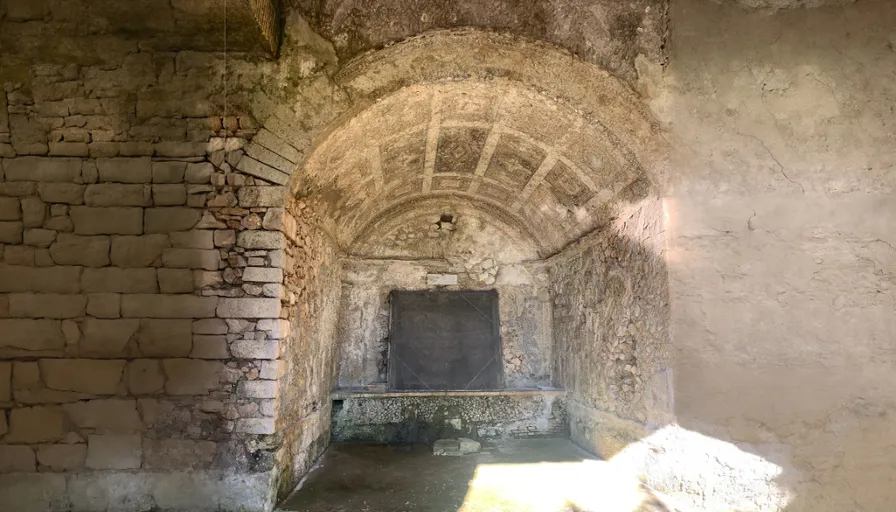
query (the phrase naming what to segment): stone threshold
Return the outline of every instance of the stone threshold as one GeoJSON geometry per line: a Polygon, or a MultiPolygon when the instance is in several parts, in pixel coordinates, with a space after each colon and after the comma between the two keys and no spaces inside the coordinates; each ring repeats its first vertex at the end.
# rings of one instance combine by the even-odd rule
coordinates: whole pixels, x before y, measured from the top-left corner
{"type": "Polygon", "coordinates": [[[359,388],[335,389],[331,394],[332,400],[340,400],[352,398],[389,398],[412,397],[442,397],[493,396],[566,396],[566,390],[557,388],[525,388],[498,390],[413,390],[406,391],[386,390],[381,391],[359,388]]]}

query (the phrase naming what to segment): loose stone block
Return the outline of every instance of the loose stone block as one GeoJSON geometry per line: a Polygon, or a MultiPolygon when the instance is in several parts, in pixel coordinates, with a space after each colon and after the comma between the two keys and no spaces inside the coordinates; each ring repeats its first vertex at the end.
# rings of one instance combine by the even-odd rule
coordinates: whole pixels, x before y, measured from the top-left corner
{"type": "Polygon", "coordinates": [[[238,194],[239,205],[246,208],[257,207],[282,207],[287,196],[286,187],[278,186],[247,186],[239,189],[238,194]]]}
{"type": "Polygon", "coordinates": [[[276,432],[274,426],[275,420],[272,418],[245,418],[237,420],[234,430],[238,432],[260,435],[265,434],[272,434],[276,432]]]}
{"type": "Polygon", "coordinates": [[[205,162],[203,163],[192,163],[187,166],[185,176],[186,182],[194,184],[204,184],[209,183],[214,170],[213,166],[209,163],[205,162]]]}
{"type": "Polygon", "coordinates": [[[84,197],[84,203],[89,206],[95,206],[99,207],[108,206],[149,206],[152,204],[150,187],[142,184],[125,184],[101,183],[95,184],[87,185],[84,197]]]}
{"type": "Polygon", "coordinates": [[[9,294],[10,316],[24,318],[75,318],[84,315],[86,307],[86,296],[53,294],[17,293],[9,294]]]}
{"type": "Polygon", "coordinates": [[[37,462],[51,471],[70,471],[80,469],[84,467],[87,451],[87,444],[65,444],[63,445],[53,445],[39,446],[37,449],[37,462]]]}
{"type": "Polygon", "coordinates": [[[57,320],[4,319],[0,319],[0,350],[8,348],[20,349],[24,351],[61,351],[65,345],[65,339],[61,327],[61,323],[57,320]]]}
{"type": "Polygon", "coordinates": [[[137,396],[142,395],[151,395],[161,393],[164,388],[164,377],[161,370],[161,365],[159,361],[154,359],[142,359],[129,362],[127,368],[127,379],[128,389],[131,395],[137,396]]]}
{"type": "Polygon", "coordinates": [[[137,295],[123,295],[122,300],[122,316],[128,318],[148,317],[153,318],[210,318],[215,316],[215,310],[217,306],[218,297],[202,297],[186,295],[151,295],[139,294],[137,295]]]}
{"type": "Polygon", "coordinates": [[[167,320],[145,319],[140,321],[139,331],[137,335],[137,341],[141,354],[146,357],[183,357],[188,355],[192,348],[192,320],[167,320]]]}
{"type": "Polygon", "coordinates": [[[161,293],[190,293],[194,290],[193,283],[193,276],[191,270],[179,269],[172,269],[160,268],[158,271],[159,286],[161,293]]]}
{"type": "Polygon", "coordinates": [[[113,267],[104,268],[85,268],[81,280],[81,288],[88,293],[123,293],[127,294],[152,293],[158,293],[156,270],[152,268],[144,269],[125,269],[113,267]]]}
{"type": "Polygon", "coordinates": [[[184,181],[185,170],[188,164],[185,162],[172,161],[168,162],[152,162],[152,182],[165,184],[174,183],[180,183],[184,181]]]}
{"type": "Polygon", "coordinates": [[[283,233],[275,231],[265,231],[252,230],[241,232],[238,236],[238,246],[248,249],[279,249],[285,246],[285,239],[283,233]]]}
{"type": "Polygon", "coordinates": [[[102,470],[111,469],[140,469],[142,457],[141,436],[135,435],[103,434],[105,435],[92,435],[88,437],[88,449],[86,461],[86,466],[91,469],[98,469],[102,470]]]}
{"type": "Polygon", "coordinates": [[[145,460],[144,469],[198,469],[210,467],[214,459],[217,447],[216,443],[209,441],[199,441],[180,439],[166,439],[158,440],[145,438],[143,448],[145,460]]]}
{"type": "Polygon", "coordinates": [[[7,181],[69,182],[73,182],[81,175],[81,160],[76,158],[53,158],[20,157],[5,160],[3,164],[7,181]]]}
{"type": "Polygon", "coordinates": [[[203,395],[218,388],[220,384],[220,377],[226,368],[221,362],[190,359],[168,359],[162,361],[163,370],[167,378],[165,390],[168,395],[203,395]]]}
{"type": "Polygon", "coordinates": [[[18,244],[22,243],[23,237],[23,222],[11,222],[5,221],[0,223],[0,243],[14,244],[18,244]]]}
{"type": "Polygon", "coordinates": [[[280,346],[278,341],[270,340],[236,340],[231,343],[231,352],[234,358],[245,359],[254,359],[273,360],[279,357],[280,346]]]}
{"type": "Polygon", "coordinates": [[[163,250],[162,261],[165,266],[171,268],[218,270],[221,259],[219,251],[216,249],[204,250],[206,249],[193,249],[171,248],[163,250]]]}
{"type": "Polygon", "coordinates": [[[108,236],[84,236],[65,233],[61,233],[56,236],[55,241],[49,248],[50,256],[56,264],[67,265],[78,265],[92,267],[102,267],[109,264],[110,240],[108,236]]]}
{"type": "Polygon", "coordinates": [[[155,206],[177,206],[186,204],[187,196],[186,187],[181,184],[162,184],[162,185],[152,185],[152,201],[155,206]]]}
{"type": "Polygon", "coordinates": [[[5,443],[36,443],[56,441],[64,435],[64,417],[61,409],[56,406],[38,406],[36,407],[17,408],[9,411],[10,424],[8,433],[4,438],[5,443]]]}
{"type": "Polygon", "coordinates": [[[111,250],[111,260],[114,265],[127,268],[139,268],[153,266],[161,261],[162,251],[170,245],[169,236],[164,234],[154,234],[139,236],[120,236],[112,237],[111,250]]]}
{"type": "Polygon", "coordinates": [[[120,384],[125,362],[121,360],[63,359],[44,359],[39,361],[40,368],[46,385],[50,389],[79,392],[96,395],[115,394],[120,384]]]}
{"type": "Polygon", "coordinates": [[[242,281],[248,282],[281,283],[283,278],[283,273],[282,269],[276,268],[252,267],[247,267],[243,272],[242,281]]]}
{"type": "Polygon", "coordinates": [[[25,228],[36,228],[41,227],[47,215],[47,205],[42,201],[34,197],[27,197],[21,200],[22,218],[23,224],[25,228]]]}
{"type": "Polygon", "coordinates": [[[101,207],[73,206],[70,211],[75,233],[85,235],[111,234],[116,235],[137,235],[143,233],[143,209],[130,207],[101,207]]]}
{"type": "Polygon", "coordinates": [[[279,299],[251,298],[222,298],[217,308],[217,316],[220,318],[279,318],[281,305],[279,299]]]}
{"type": "Polygon", "coordinates": [[[191,231],[171,233],[170,237],[173,246],[180,248],[213,249],[215,246],[213,239],[214,230],[192,230],[191,231]]]}
{"type": "Polygon", "coordinates": [[[139,327],[139,321],[135,319],[104,320],[89,318],[84,323],[84,336],[79,346],[79,355],[83,357],[123,357],[127,355],[127,344],[135,335],[139,327]]]}
{"type": "Polygon", "coordinates": [[[57,234],[56,230],[42,229],[25,229],[23,236],[23,243],[27,245],[42,248],[47,248],[55,241],[57,234]]]}
{"type": "Polygon", "coordinates": [[[7,197],[0,197],[0,221],[15,221],[21,219],[20,199],[7,197]]]}
{"type": "Polygon", "coordinates": [[[62,405],[63,409],[73,423],[79,428],[87,428],[100,429],[108,431],[133,432],[142,430],[144,427],[137,410],[136,401],[132,399],[126,399],[110,398],[76,402],[62,405]]]}
{"type": "Polygon", "coordinates": [[[88,295],[88,299],[86,313],[91,316],[98,318],[107,319],[120,318],[120,306],[121,298],[120,294],[110,293],[98,293],[88,295]]]}
{"type": "Polygon", "coordinates": [[[279,390],[277,381],[267,380],[257,380],[249,381],[245,380],[238,383],[237,392],[242,396],[249,398],[262,398],[271,399],[277,397],[279,390]]]}
{"type": "Polygon", "coordinates": [[[162,207],[158,208],[147,208],[145,214],[145,229],[146,233],[167,233],[177,231],[184,231],[192,229],[196,226],[201,217],[201,211],[193,208],[177,207],[162,207]]]}
{"type": "Polygon", "coordinates": [[[138,184],[150,183],[152,179],[152,164],[150,158],[101,158],[96,161],[100,181],[107,182],[129,183],[138,184]]]}
{"type": "Polygon", "coordinates": [[[0,444],[0,473],[29,472],[33,472],[36,470],[35,459],[35,454],[33,448],[29,446],[19,445],[8,445],[0,444]]]}
{"type": "Polygon", "coordinates": [[[0,264],[0,292],[24,292],[29,291],[53,293],[78,293],[80,289],[81,268],[60,266],[48,268],[38,268],[0,264]]]}
{"type": "Polygon", "coordinates": [[[63,203],[73,205],[80,205],[84,203],[85,185],[69,183],[40,183],[38,186],[38,192],[41,200],[48,203],[63,203]]]}
{"type": "Polygon", "coordinates": [[[199,335],[197,334],[193,336],[193,348],[190,354],[190,358],[201,359],[227,359],[231,356],[228,351],[226,336],[222,335],[199,335]]]}

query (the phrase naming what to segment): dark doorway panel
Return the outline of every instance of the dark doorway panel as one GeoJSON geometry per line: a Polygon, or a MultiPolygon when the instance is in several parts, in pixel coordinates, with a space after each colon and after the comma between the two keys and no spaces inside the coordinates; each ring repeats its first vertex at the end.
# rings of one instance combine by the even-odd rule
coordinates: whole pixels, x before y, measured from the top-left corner
{"type": "Polygon", "coordinates": [[[389,384],[394,390],[478,390],[501,389],[503,385],[497,291],[395,291],[390,294],[391,316],[389,384]]]}

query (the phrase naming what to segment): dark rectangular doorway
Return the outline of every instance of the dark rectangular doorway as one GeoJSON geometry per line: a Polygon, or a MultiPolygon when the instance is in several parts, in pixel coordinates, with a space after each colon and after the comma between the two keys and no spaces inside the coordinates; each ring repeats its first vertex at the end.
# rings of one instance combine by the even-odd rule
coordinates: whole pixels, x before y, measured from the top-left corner
{"type": "Polygon", "coordinates": [[[503,388],[503,383],[497,291],[395,291],[390,294],[391,320],[389,367],[389,386],[395,390],[491,390],[503,388]]]}

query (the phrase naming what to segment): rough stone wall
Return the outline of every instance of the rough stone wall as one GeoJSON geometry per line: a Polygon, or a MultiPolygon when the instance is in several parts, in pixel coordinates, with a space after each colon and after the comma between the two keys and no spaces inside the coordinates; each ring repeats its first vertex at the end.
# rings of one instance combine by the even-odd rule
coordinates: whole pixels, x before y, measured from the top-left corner
{"type": "MultiPolygon", "coordinates": [[[[848,6],[777,12],[772,15],[745,12],[736,6],[686,0],[675,3],[671,66],[660,88],[645,67],[644,84],[654,110],[677,139],[668,200],[669,266],[677,416],[682,427],[700,435],[725,441],[743,456],[766,461],[778,470],[768,478],[785,496],[765,507],[761,498],[747,493],[741,509],[802,511],[891,510],[896,460],[893,334],[896,330],[894,287],[896,215],[896,140],[893,129],[896,4],[871,0],[848,6]]],[[[723,487],[704,498],[725,501],[723,487]]]]}
{"type": "Polygon", "coordinates": [[[332,240],[320,227],[320,220],[302,200],[291,198],[286,202],[285,215],[274,217],[282,220],[282,228],[287,238],[285,288],[289,321],[283,328],[289,329],[289,338],[283,356],[284,362],[277,429],[283,439],[278,458],[281,473],[278,488],[278,498],[285,498],[328,445],[330,438],[331,392],[335,385],[338,358],[336,332],[340,294],[340,277],[342,273],[338,248],[332,240]]]}
{"type": "Polygon", "coordinates": [[[568,423],[565,398],[559,392],[473,393],[463,395],[412,393],[404,393],[400,396],[379,394],[355,394],[339,398],[332,417],[333,441],[376,444],[432,443],[440,439],[462,437],[483,440],[567,437],[568,423]]]}
{"type": "Polygon", "coordinates": [[[583,239],[547,261],[553,301],[554,365],[554,384],[568,390],[572,440],[605,457],[611,457],[646,428],[655,428],[671,420],[671,354],[669,344],[667,279],[661,203],[654,197],[621,207],[617,218],[610,226],[583,239]],[[630,424],[634,431],[627,434],[618,432],[618,425],[630,424]]]}

